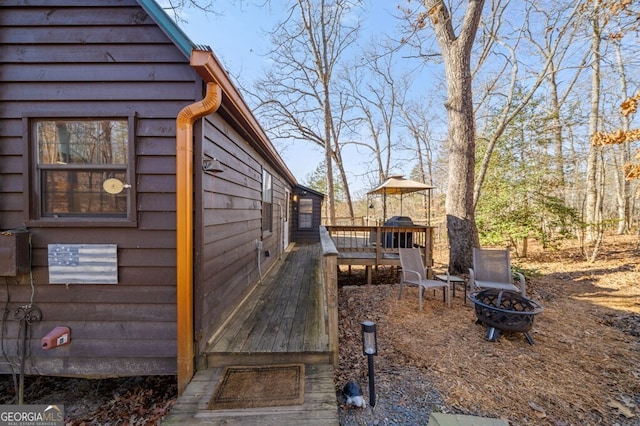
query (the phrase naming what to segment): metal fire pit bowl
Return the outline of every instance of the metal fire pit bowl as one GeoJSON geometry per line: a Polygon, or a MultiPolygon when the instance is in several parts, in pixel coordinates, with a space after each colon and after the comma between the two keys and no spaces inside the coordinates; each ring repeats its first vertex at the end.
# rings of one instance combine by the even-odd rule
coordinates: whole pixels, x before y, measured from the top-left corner
{"type": "Polygon", "coordinates": [[[475,306],[476,315],[478,319],[476,323],[484,323],[487,327],[486,338],[494,343],[499,336],[500,331],[519,332],[523,332],[529,344],[535,344],[534,340],[528,331],[533,327],[535,316],[543,311],[542,306],[536,302],[527,298],[516,292],[496,289],[488,289],[469,294],[468,297],[475,306]]]}

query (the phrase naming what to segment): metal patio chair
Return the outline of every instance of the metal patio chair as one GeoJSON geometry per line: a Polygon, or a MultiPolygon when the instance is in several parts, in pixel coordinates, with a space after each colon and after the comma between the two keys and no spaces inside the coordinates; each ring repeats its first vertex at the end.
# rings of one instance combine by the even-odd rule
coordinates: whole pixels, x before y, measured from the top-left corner
{"type": "Polygon", "coordinates": [[[470,275],[469,282],[470,293],[483,289],[490,288],[506,290],[518,292],[524,297],[526,297],[525,279],[522,273],[515,272],[518,279],[514,281],[514,273],[511,268],[510,259],[510,253],[508,249],[487,249],[473,248],[473,268],[469,270],[470,275]]]}
{"type": "Polygon", "coordinates": [[[446,298],[447,305],[450,307],[450,286],[448,281],[443,281],[428,279],[427,269],[425,268],[419,248],[399,248],[400,261],[402,270],[402,274],[398,299],[402,296],[403,285],[415,285],[419,287],[419,310],[422,311],[422,300],[425,289],[443,288],[443,298],[446,298]]]}

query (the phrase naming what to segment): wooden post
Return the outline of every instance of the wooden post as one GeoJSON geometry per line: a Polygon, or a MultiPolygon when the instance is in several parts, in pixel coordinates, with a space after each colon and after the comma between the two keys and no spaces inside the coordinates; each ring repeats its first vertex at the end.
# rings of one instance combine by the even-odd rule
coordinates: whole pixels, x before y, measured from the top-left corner
{"type": "Polygon", "coordinates": [[[337,254],[325,253],[324,258],[324,280],[326,296],[327,310],[327,321],[329,340],[329,345],[333,360],[334,367],[338,368],[338,337],[339,333],[338,324],[338,302],[337,269],[337,254]]]}
{"type": "Polygon", "coordinates": [[[323,279],[323,284],[325,292],[326,316],[328,339],[334,368],[338,367],[339,356],[338,347],[338,337],[339,333],[338,324],[338,293],[337,272],[338,264],[337,262],[338,252],[334,244],[325,227],[320,227],[320,236],[323,253],[322,271],[323,279]]]}

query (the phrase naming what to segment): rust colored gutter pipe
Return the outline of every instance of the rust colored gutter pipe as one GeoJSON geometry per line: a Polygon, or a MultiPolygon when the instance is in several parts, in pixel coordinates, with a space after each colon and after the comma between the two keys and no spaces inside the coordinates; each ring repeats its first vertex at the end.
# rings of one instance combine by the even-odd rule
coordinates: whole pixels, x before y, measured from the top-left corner
{"type": "Polygon", "coordinates": [[[221,104],[222,90],[208,64],[213,56],[210,51],[194,50],[191,55],[190,63],[207,84],[205,98],[183,108],[177,116],[176,125],[176,229],[177,319],[177,362],[178,390],[179,396],[183,393],[194,374],[194,355],[193,280],[193,176],[193,125],[195,121],[216,111],[221,104]]]}

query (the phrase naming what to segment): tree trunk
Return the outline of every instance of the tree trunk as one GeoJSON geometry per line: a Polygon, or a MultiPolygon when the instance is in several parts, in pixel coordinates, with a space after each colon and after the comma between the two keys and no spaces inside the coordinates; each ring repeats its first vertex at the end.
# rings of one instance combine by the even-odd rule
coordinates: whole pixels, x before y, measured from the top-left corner
{"type": "Polygon", "coordinates": [[[555,64],[553,64],[549,78],[551,104],[553,149],[553,159],[554,165],[553,172],[556,178],[555,180],[561,193],[560,195],[563,200],[564,198],[565,183],[564,170],[563,140],[562,138],[562,124],[560,116],[561,112],[561,106],[559,100],[557,80],[557,70],[555,64]]]}
{"type": "Polygon", "coordinates": [[[474,191],[475,156],[475,123],[472,91],[471,60],[471,49],[473,45],[482,13],[484,0],[469,0],[459,35],[455,35],[450,13],[445,3],[441,0],[426,0],[424,4],[428,11],[443,57],[447,86],[447,100],[445,104],[449,121],[449,159],[448,186],[445,204],[450,251],[449,256],[449,271],[455,273],[465,272],[473,265],[472,248],[478,245],[478,234],[475,222],[473,197],[474,191]]]}
{"type": "Polygon", "coordinates": [[[353,204],[351,196],[346,172],[342,158],[341,151],[336,151],[334,157],[336,165],[340,174],[340,178],[344,189],[345,200],[347,204],[349,211],[349,217],[353,219],[355,217],[354,213],[353,204]]]}
{"type": "MultiPolygon", "coordinates": [[[[586,242],[592,242],[596,240],[598,224],[597,204],[598,194],[598,184],[597,180],[598,172],[598,160],[600,156],[601,147],[589,143],[589,151],[587,160],[585,212],[586,232],[585,236],[586,242]]],[[[600,71],[601,55],[600,50],[601,42],[598,5],[594,3],[594,10],[591,18],[592,28],[591,49],[592,55],[591,108],[589,120],[589,138],[591,141],[598,129],[598,122],[600,91],[600,71]]]]}
{"type": "MultiPolygon", "coordinates": [[[[631,219],[630,214],[631,196],[630,185],[626,179],[622,167],[631,161],[630,143],[622,143],[616,150],[614,146],[614,156],[617,156],[616,161],[617,166],[615,173],[616,191],[618,222],[617,233],[620,235],[629,231],[631,219]]],[[[628,93],[626,72],[624,61],[621,50],[621,45],[618,41],[614,43],[620,79],[621,91],[622,99],[626,99],[629,97],[628,93]]],[[[622,115],[622,131],[626,133],[630,130],[630,117],[622,115]]]]}
{"type": "Polygon", "coordinates": [[[327,179],[326,186],[328,193],[326,199],[327,207],[329,215],[329,225],[336,225],[335,197],[333,167],[333,156],[331,138],[331,114],[328,84],[324,88],[324,103],[323,107],[324,111],[324,123],[325,145],[326,178],[327,179]]]}
{"type": "Polygon", "coordinates": [[[445,56],[448,97],[446,104],[449,123],[449,161],[447,194],[445,204],[450,251],[449,262],[449,270],[456,273],[464,272],[472,266],[472,250],[474,246],[478,246],[478,236],[475,222],[473,193],[474,185],[475,161],[475,129],[472,94],[472,87],[471,76],[469,72],[469,56],[465,57],[464,53],[454,47],[445,56]]]}

